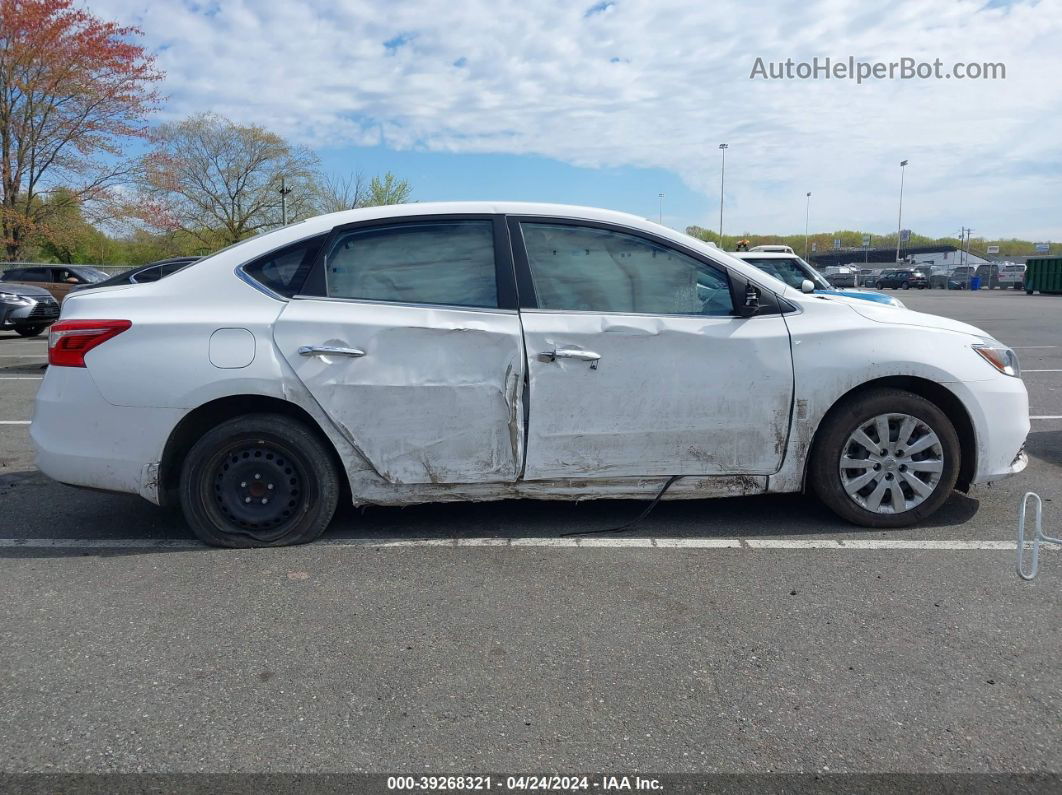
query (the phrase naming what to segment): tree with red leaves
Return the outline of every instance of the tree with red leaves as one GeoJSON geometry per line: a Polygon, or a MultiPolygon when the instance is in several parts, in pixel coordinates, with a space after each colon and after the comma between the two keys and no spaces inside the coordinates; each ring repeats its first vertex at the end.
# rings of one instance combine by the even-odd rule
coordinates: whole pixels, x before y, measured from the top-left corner
{"type": "Polygon", "coordinates": [[[16,260],[30,235],[46,233],[50,219],[69,201],[84,207],[107,202],[115,185],[130,172],[131,164],[122,158],[127,140],[149,137],[148,119],[161,102],[154,85],[163,78],[153,56],[135,42],[142,31],[99,18],[75,6],[74,0],[0,0],[0,235],[7,258],[16,260]],[[65,197],[64,202],[50,200],[52,193],[65,197]]]}

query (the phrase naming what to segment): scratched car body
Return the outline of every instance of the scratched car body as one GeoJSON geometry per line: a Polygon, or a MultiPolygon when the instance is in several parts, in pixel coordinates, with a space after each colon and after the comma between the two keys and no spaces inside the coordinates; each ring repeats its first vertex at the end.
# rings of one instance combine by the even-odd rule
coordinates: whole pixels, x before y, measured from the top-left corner
{"type": "Polygon", "coordinates": [[[1029,405],[1013,352],[965,323],[832,295],[806,294],[706,244],[634,216],[589,208],[517,203],[445,203],[370,208],[318,217],[243,242],[154,283],[105,288],[71,295],[50,335],[49,367],[39,392],[31,432],[42,471],[63,483],[140,495],[156,504],[179,503],[194,531],[206,542],[236,547],[307,542],[323,533],[342,494],[359,504],[401,505],[452,500],[654,498],[692,498],[812,491],[850,522],[895,527],[923,520],[958,489],[1021,471],[1029,405]]]}

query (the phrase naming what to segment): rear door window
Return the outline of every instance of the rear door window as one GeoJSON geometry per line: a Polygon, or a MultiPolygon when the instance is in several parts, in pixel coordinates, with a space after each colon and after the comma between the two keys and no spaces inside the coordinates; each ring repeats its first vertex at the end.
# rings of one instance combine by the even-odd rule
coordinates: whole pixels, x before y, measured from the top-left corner
{"type": "Polygon", "coordinates": [[[325,287],[327,297],[399,303],[494,308],[499,306],[496,273],[493,226],[490,220],[456,220],[415,222],[340,231],[330,245],[324,260],[325,287]]]}

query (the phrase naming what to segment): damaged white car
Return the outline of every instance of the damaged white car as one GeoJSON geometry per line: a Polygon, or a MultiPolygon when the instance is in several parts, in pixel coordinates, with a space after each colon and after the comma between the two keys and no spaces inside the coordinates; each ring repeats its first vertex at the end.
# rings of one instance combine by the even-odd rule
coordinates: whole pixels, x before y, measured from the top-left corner
{"type": "Polygon", "coordinates": [[[632,216],[587,208],[519,203],[453,203],[378,207],[318,217],[245,241],[159,281],[71,294],[50,334],[48,370],[37,398],[31,430],[41,470],[62,483],[137,494],[157,504],[179,502],[192,529],[207,543],[240,547],[310,542],[325,530],[341,497],[359,504],[400,505],[447,500],[653,498],[697,498],[810,490],[849,522],[891,528],[924,520],[958,489],[1018,472],[1026,465],[1022,447],[1029,428],[1027,396],[1014,353],[979,329],[951,320],[829,295],[806,294],[698,240],[632,216]]]}

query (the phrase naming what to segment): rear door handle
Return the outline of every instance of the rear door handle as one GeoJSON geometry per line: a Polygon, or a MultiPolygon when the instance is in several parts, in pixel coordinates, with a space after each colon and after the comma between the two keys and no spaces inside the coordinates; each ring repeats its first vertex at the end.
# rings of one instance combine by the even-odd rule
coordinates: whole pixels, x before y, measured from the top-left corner
{"type": "Polygon", "coordinates": [[[302,356],[340,356],[354,358],[365,356],[365,352],[359,349],[353,348],[330,346],[323,345],[321,346],[302,346],[297,349],[298,354],[302,356]]]}
{"type": "Polygon", "coordinates": [[[573,349],[557,349],[541,353],[540,357],[543,361],[552,362],[557,359],[564,358],[572,359],[589,362],[591,369],[597,370],[601,355],[592,351],[573,349]]]}

